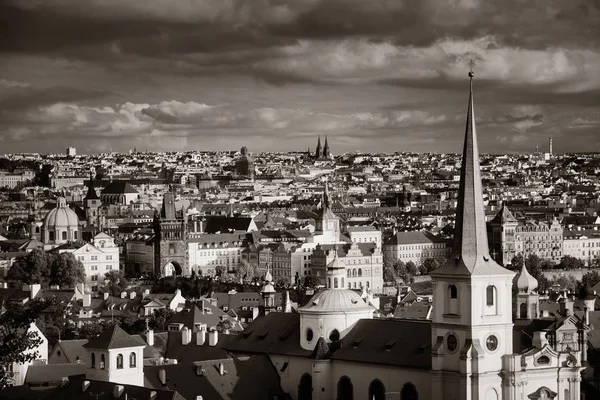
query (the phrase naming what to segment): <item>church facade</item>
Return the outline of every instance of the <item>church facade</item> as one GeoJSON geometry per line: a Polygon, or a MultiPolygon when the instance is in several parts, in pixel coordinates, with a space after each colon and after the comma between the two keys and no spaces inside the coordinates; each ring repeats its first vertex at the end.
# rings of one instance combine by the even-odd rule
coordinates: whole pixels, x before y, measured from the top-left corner
{"type": "MultiPolygon", "coordinates": [[[[229,351],[244,354],[261,353],[269,356],[280,377],[282,387],[293,399],[306,400],[324,399],[479,400],[580,399],[580,375],[585,366],[587,324],[585,315],[567,314],[561,319],[538,319],[537,281],[524,269],[517,275],[498,264],[489,253],[485,220],[473,102],[472,77],[471,82],[453,248],[449,261],[432,274],[433,288],[433,311],[431,320],[387,319],[373,318],[374,309],[355,292],[347,288],[348,278],[345,267],[335,253],[326,268],[325,290],[316,293],[309,302],[295,313],[270,313],[256,320],[226,346],[229,351]]],[[[595,298],[590,296],[590,309],[595,298]]]]}

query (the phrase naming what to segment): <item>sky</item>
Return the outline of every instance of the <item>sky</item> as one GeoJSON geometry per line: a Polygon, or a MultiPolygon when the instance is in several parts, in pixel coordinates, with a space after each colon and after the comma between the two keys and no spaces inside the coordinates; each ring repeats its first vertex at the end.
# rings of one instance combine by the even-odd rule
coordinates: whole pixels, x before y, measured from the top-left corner
{"type": "Polygon", "coordinates": [[[380,152],[460,152],[467,109],[469,60],[475,61],[474,100],[480,151],[492,153],[546,151],[552,135],[555,152],[600,151],[600,0],[84,0],[0,0],[0,152],[64,152],[67,146],[75,146],[79,154],[133,149],[153,151],[234,150],[246,145],[250,152],[314,150],[318,136],[327,137],[333,154],[355,151],[380,152]]]}

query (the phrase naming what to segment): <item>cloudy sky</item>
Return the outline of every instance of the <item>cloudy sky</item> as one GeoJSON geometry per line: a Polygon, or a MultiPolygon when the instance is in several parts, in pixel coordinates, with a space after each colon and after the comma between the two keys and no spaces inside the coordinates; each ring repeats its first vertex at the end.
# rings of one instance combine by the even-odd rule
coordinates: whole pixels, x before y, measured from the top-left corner
{"type": "Polygon", "coordinates": [[[123,151],[135,147],[150,150],[199,150],[236,149],[245,144],[252,151],[314,149],[317,135],[328,136],[333,153],[357,150],[372,151],[460,151],[468,94],[468,60],[476,60],[474,89],[481,152],[523,152],[547,148],[548,137],[553,136],[555,152],[600,151],[600,2],[596,0],[86,0],[0,0],[0,152],[57,152],[72,144],[81,152],[123,151]]]}

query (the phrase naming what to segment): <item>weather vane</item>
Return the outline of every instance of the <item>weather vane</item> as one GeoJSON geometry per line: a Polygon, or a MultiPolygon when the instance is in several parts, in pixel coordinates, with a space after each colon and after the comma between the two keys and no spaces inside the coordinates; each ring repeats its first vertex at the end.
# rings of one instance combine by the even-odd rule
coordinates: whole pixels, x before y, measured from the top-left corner
{"type": "Polygon", "coordinates": [[[468,63],[470,69],[468,74],[470,78],[473,78],[474,74],[473,68],[475,67],[476,63],[473,58],[471,58],[468,63]]]}

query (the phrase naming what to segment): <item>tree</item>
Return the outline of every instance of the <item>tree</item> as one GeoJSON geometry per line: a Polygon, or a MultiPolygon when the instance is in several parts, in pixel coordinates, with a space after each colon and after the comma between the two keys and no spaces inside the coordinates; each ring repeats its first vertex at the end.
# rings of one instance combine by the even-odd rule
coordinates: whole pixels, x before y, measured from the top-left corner
{"type": "Polygon", "coordinates": [[[319,279],[316,276],[312,275],[307,275],[304,279],[303,286],[306,288],[311,288],[313,289],[317,287],[320,283],[319,279]]]}
{"type": "Polygon", "coordinates": [[[220,265],[219,265],[215,267],[215,276],[223,276],[225,274],[226,270],[224,266],[220,265]]]}
{"type": "Polygon", "coordinates": [[[106,284],[102,289],[103,292],[109,292],[113,296],[119,296],[121,292],[125,291],[128,285],[128,283],[124,276],[123,271],[110,271],[105,274],[105,278],[106,284]]]}
{"type": "Polygon", "coordinates": [[[60,287],[73,288],[77,284],[85,281],[85,272],[84,267],[81,261],[77,260],[73,254],[64,252],[64,253],[58,254],[52,257],[52,261],[50,269],[50,279],[49,283],[52,285],[59,285],[60,287]]]}
{"type": "Polygon", "coordinates": [[[15,281],[24,284],[47,284],[50,276],[51,257],[47,252],[36,249],[24,255],[17,257],[15,261],[9,270],[6,277],[7,281],[15,281]]]}
{"type": "Polygon", "coordinates": [[[149,328],[156,329],[165,330],[166,322],[175,314],[174,311],[167,307],[161,309],[155,310],[149,321],[149,328]]]}
{"type": "Polygon", "coordinates": [[[584,274],[581,279],[578,283],[576,289],[578,293],[582,293],[583,289],[588,285],[593,288],[599,281],[600,283],[600,274],[598,271],[594,270],[595,271],[590,271],[584,274]]]}
{"type": "Polygon", "coordinates": [[[397,278],[393,267],[385,267],[384,270],[383,276],[384,282],[396,282],[396,278],[397,278]]]}
{"type": "Polygon", "coordinates": [[[524,263],[524,259],[523,255],[519,253],[512,259],[510,265],[506,267],[514,271],[517,271],[521,269],[524,263]]]}
{"type": "Polygon", "coordinates": [[[397,277],[405,277],[407,272],[406,265],[403,261],[399,260],[393,264],[393,266],[394,270],[397,277]]]}
{"type": "Polygon", "coordinates": [[[230,331],[233,327],[233,324],[229,317],[218,322],[217,326],[216,328],[218,332],[223,333],[230,331]]]}
{"type": "Polygon", "coordinates": [[[39,357],[39,353],[32,351],[42,343],[41,337],[35,332],[28,329],[42,311],[39,307],[27,307],[19,306],[15,307],[9,307],[0,317],[0,390],[8,385],[12,378],[11,374],[6,367],[14,362],[19,363],[30,362],[39,357]]]}
{"type": "Polygon", "coordinates": [[[581,260],[574,257],[572,256],[567,255],[563,256],[559,264],[558,263],[558,268],[566,270],[580,269],[585,267],[585,263],[581,260]]]}
{"type": "Polygon", "coordinates": [[[421,271],[422,274],[428,274],[441,266],[441,264],[439,260],[435,258],[429,258],[425,259],[422,266],[421,271]]]}
{"type": "Polygon", "coordinates": [[[237,280],[241,280],[245,282],[249,282],[257,276],[257,269],[256,265],[243,260],[240,265],[236,268],[235,276],[237,280]]]}
{"type": "Polygon", "coordinates": [[[417,275],[419,271],[418,268],[414,262],[410,261],[406,263],[406,270],[407,274],[413,276],[417,275]]]}

